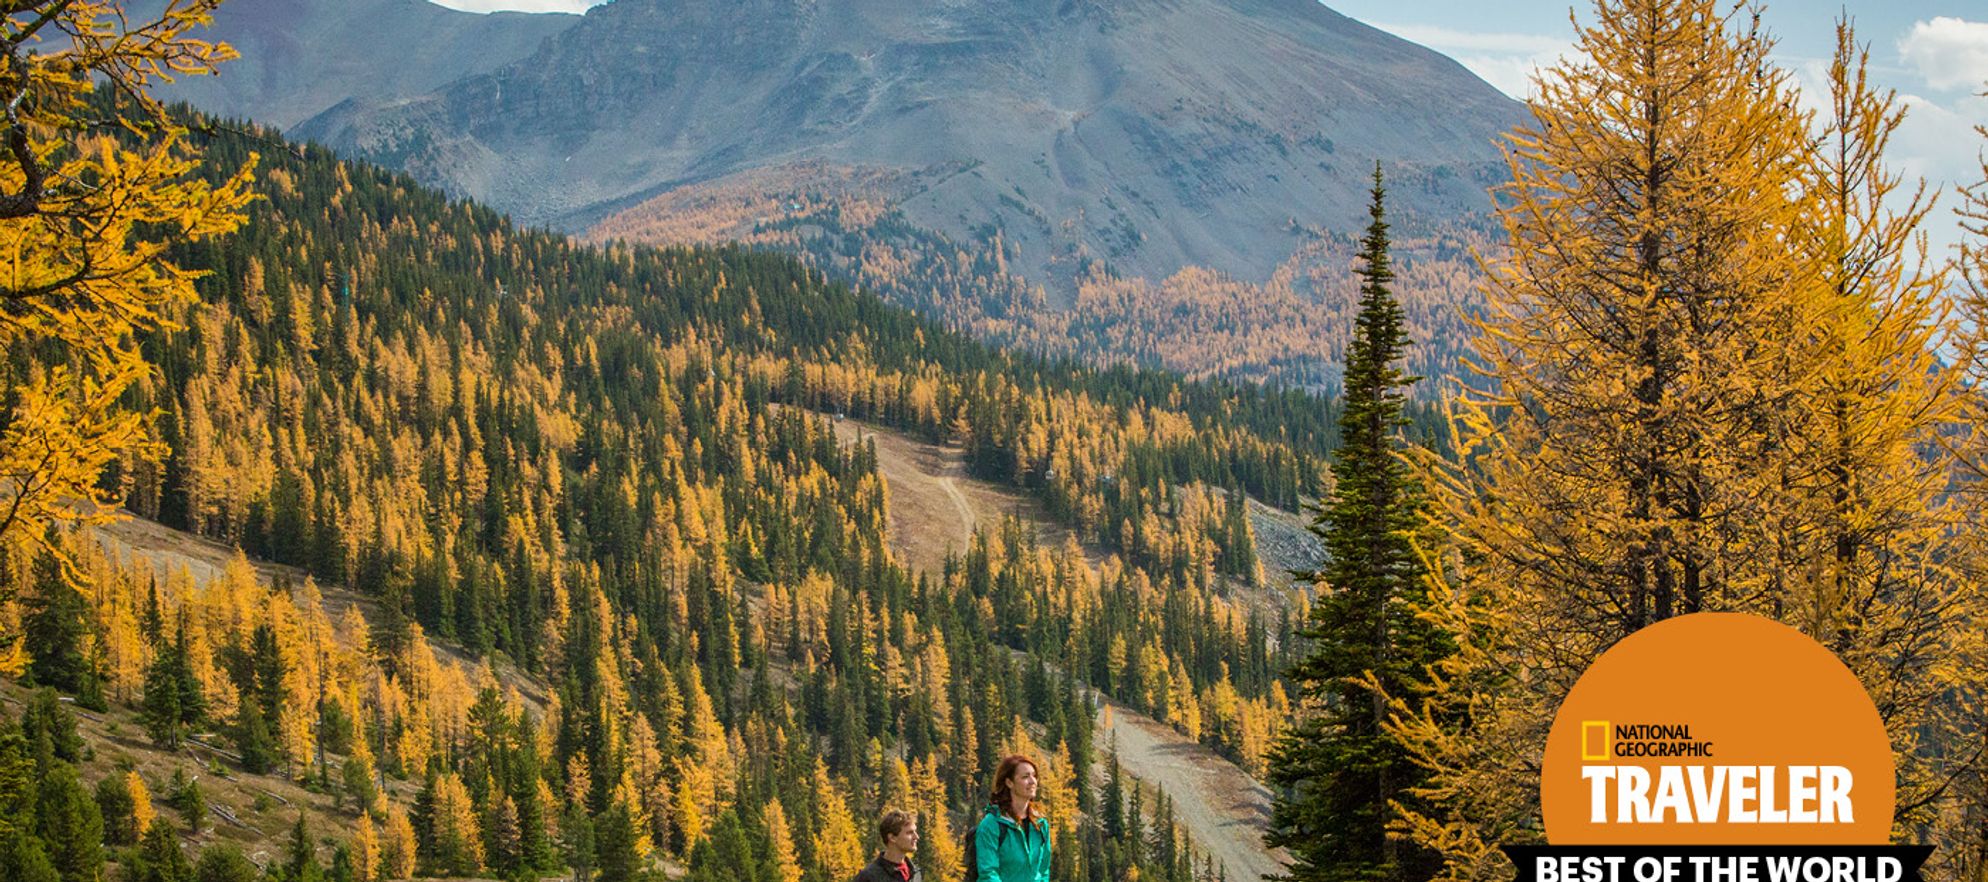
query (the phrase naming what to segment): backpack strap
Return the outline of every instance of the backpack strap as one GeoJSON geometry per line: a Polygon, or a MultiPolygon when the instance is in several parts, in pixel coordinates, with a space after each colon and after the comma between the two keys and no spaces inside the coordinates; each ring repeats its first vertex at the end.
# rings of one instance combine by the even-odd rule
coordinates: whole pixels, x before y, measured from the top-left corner
{"type": "Polygon", "coordinates": [[[997,831],[997,851],[1005,845],[1005,840],[1009,830],[1009,825],[1003,822],[1004,815],[997,806],[990,804],[985,811],[984,816],[993,818],[997,831]]]}

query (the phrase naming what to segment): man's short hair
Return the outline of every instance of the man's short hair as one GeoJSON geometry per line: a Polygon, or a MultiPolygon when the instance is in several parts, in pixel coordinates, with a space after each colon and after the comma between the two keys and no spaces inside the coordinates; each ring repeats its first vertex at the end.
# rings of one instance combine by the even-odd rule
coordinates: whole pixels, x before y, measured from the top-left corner
{"type": "Polygon", "coordinates": [[[892,810],[885,813],[882,817],[878,827],[881,841],[886,842],[899,833],[907,826],[915,822],[915,816],[908,812],[900,810],[892,810]]]}

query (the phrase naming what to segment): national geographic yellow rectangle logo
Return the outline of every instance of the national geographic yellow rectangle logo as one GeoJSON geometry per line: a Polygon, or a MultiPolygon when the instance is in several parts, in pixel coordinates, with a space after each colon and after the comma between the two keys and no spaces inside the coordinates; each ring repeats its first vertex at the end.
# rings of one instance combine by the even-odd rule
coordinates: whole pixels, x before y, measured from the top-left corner
{"type": "Polygon", "coordinates": [[[1604,761],[1610,759],[1610,723],[1606,721],[1583,721],[1581,733],[1582,761],[1604,761]]]}

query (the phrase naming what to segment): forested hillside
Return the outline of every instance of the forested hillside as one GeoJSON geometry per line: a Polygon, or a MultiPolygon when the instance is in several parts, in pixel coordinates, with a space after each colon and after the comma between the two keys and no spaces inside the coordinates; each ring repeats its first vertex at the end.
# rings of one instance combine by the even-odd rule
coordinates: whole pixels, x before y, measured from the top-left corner
{"type": "MultiPolygon", "coordinates": [[[[158,73],[209,68],[227,52],[186,35],[219,0],[180,0],[165,20],[128,31],[110,0],[44,0],[1,15],[0,45],[27,76],[0,76],[0,398],[0,674],[0,861],[0,880],[206,882],[575,877],[582,882],[843,882],[870,854],[869,822],[888,806],[920,813],[928,878],[951,879],[998,757],[1019,750],[1039,761],[1059,882],[1204,882],[1221,877],[1176,830],[1172,801],[1129,780],[1096,737],[1092,689],[1185,733],[1280,787],[1270,824],[1298,880],[1498,882],[1515,869],[1500,846],[1543,838],[1537,777],[1549,722],[1576,679],[1607,648],[1653,623],[1699,612],[1742,612],[1795,626],[1836,654],[1873,697],[1897,762],[1893,838],[1936,846],[1930,876],[1977,881],[1988,864],[1988,544],[1988,182],[1963,195],[1969,241],[1951,265],[1919,249],[1931,208],[1885,160],[1903,105],[1864,78],[1867,59],[1846,21],[1826,80],[1805,97],[1755,19],[1706,0],[1602,0],[1574,59],[1542,75],[1531,126],[1515,131],[1481,315],[1461,319],[1479,379],[1442,412],[1413,404],[1418,325],[1437,313],[1394,287],[1461,284],[1442,261],[1394,260],[1395,241],[1460,261],[1471,235],[1390,230],[1387,163],[1375,163],[1356,280],[1306,270],[1307,285],[1359,288],[1343,397],[1005,351],[837,282],[797,257],[727,246],[581,244],[265,131],[166,111],[143,97],[158,73]],[[913,569],[894,550],[886,456],[850,422],[932,444],[1060,527],[989,521],[936,563],[913,569]],[[1266,577],[1249,508],[1314,503],[1325,565],[1286,592],[1266,577]],[[208,575],[121,554],[109,520],[206,547],[208,575]],[[288,842],[271,841],[272,806],[220,833],[253,779],[298,798],[288,842]],[[28,48],[48,26],[77,48],[45,56],[28,48]]],[[[846,229],[753,224],[777,245],[997,317],[1038,295],[1006,283],[1004,233],[978,258],[929,239],[902,254],[846,232],[899,221],[873,204],[846,229]]],[[[1143,357],[1201,344],[1123,319],[1165,313],[1211,336],[1295,351],[1300,342],[1252,330],[1297,306],[1199,275],[1160,296],[1093,276],[1094,330],[1143,357]]]]}
{"type": "MultiPolygon", "coordinates": [[[[1274,678],[1291,623],[1230,599],[1230,586],[1260,579],[1243,493],[1292,509],[1316,488],[1334,432],[1330,405],[1309,395],[1007,356],[840,285],[788,258],[733,249],[586,248],[421,189],[404,178],[229,126],[197,124],[209,170],[222,178],[259,151],[258,199],[239,233],[178,248],[172,259],[199,271],[201,298],[143,344],[160,371],[127,392],[127,405],[160,413],[161,456],[127,455],[109,475],[136,513],[308,571],[309,582],[271,590],[240,574],[210,583],[119,566],[78,536],[5,561],[20,596],[0,609],[16,673],[101,706],[141,708],[157,743],[217,732],[247,773],[283,774],[342,795],[354,809],[340,870],[362,880],[419,874],[511,876],[583,864],[616,881],[667,861],[702,879],[845,879],[868,854],[867,820],[890,804],[925,812],[928,867],[945,879],[962,822],[1001,752],[1039,754],[1066,878],[1119,878],[1129,865],[1171,880],[1201,873],[1159,807],[1114,784],[1104,805],[1088,707],[1068,672],[1258,767],[1289,708],[1274,678]],[[963,448],[974,473],[1034,492],[1091,547],[1040,548],[1022,523],[980,536],[940,573],[912,573],[891,557],[883,535],[888,494],[867,446],[839,447],[827,422],[855,415],[963,448]],[[374,613],[328,611],[317,583],[355,588],[374,613]],[[530,699],[473,659],[482,657],[546,689],[530,699]]],[[[48,768],[25,747],[5,761],[48,768]]]]}
{"type": "MultiPolygon", "coordinates": [[[[917,226],[899,206],[916,188],[822,163],[806,163],[678,189],[608,216],[587,231],[588,240],[670,243],[744,243],[797,255],[808,264],[999,345],[1102,363],[1155,367],[1195,377],[1218,377],[1322,389],[1337,386],[1355,307],[1353,236],[1293,224],[1291,250],[1254,282],[1211,266],[1189,265],[1156,279],[1137,275],[1117,260],[1118,250],[1069,242],[1059,266],[1064,278],[1051,285],[1023,272],[1023,252],[1008,230],[989,224],[955,238],[917,226]]],[[[1460,358],[1479,299],[1476,254],[1496,252],[1488,217],[1462,212],[1456,218],[1423,219],[1395,243],[1399,275],[1396,285],[1415,345],[1404,357],[1412,371],[1423,376],[1469,379],[1460,358]]],[[[1449,384],[1427,383],[1416,397],[1431,400],[1449,384]]],[[[1134,242],[1141,234],[1127,227],[1120,235],[1134,242]]]]}

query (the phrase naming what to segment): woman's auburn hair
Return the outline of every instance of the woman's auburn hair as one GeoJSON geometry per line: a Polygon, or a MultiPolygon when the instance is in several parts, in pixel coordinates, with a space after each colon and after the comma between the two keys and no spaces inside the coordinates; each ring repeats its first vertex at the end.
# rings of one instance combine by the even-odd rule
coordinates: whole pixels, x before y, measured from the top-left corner
{"type": "MultiPolygon", "coordinates": [[[[1010,754],[998,764],[990,797],[990,803],[1005,813],[1009,809],[1011,801],[1010,781],[1018,772],[1020,766],[1026,764],[1040,773],[1040,766],[1031,759],[1021,754],[1010,754]]],[[[1038,816],[1034,804],[1035,800],[1031,800],[1026,821],[1038,816]]]]}

